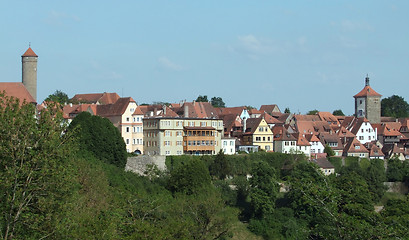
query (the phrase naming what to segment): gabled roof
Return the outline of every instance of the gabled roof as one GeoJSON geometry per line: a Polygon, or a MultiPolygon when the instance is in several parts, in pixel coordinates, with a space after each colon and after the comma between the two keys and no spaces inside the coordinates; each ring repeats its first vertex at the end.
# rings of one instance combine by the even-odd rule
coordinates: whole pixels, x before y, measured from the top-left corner
{"type": "Polygon", "coordinates": [[[374,128],[378,129],[377,130],[377,135],[393,137],[397,137],[402,135],[399,131],[400,127],[398,130],[396,130],[388,125],[390,124],[388,123],[383,123],[379,124],[374,124],[374,128]]]}
{"type": "Polygon", "coordinates": [[[338,137],[355,138],[356,136],[356,135],[352,133],[352,132],[348,130],[343,126],[341,126],[341,127],[338,131],[337,133],[338,137]]]}
{"type": "Polygon", "coordinates": [[[120,98],[113,104],[97,105],[97,115],[104,117],[115,116],[122,116],[124,113],[130,102],[135,102],[131,97],[128,97],[124,98],[120,98]]]}
{"type": "Polygon", "coordinates": [[[277,108],[279,113],[281,113],[280,109],[279,109],[278,105],[274,104],[270,104],[272,105],[263,105],[260,107],[260,111],[263,112],[265,112],[271,114],[272,112],[276,112],[278,111],[273,111],[277,108]]]}
{"type": "Polygon", "coordinates": [[[311,145],[307,139],[302,135],[304,134],[296,133],[291,134],[297,139],[297,146],[311,146],[311,145]]]}
{"type": "Polygon", "coordinates": [[[355,118],[350,129],[351,132],[356,135],[361,127],[363,123],[368,123],[370,124],[369,120],[364,117],[360,118],[355,118]]]}
{"type": "Polygon", "coordinates": [[[368,85],[369,86],[365,86],[360,92],[353,96],[355,98],[362,97],[373,96],[379,97],[383,96],[381,95],[375,91],[368,85]]]}
{"type": "Polygon", "coordinates": [[[349,138],[349,139],[345,146],[344,151],[344,152],[349,153],[369,153],[369,152],[364,145],[359,142],[356,138],[349,138]]]}
{"type": "Polygon", "coordinates": [[[291,134],[287,131],[284,125],[277,125],[273,127],[272,132],[273,130],[274,141],[297,141],[297,139],[291,134]]]}
{"type": "Polygon", "coordinates": [[[297,122],[300,121],[321,121],[320,117],[317,115],[307,115],[297,114],[293,116],[297,122]]]}
{"type": "Polygon", "coordinates": [[[187,116],[185,111],[187,108],[188,112],[188,113],[187,117],[192,118],[218,118],[217,110],[208,102],[197,102],[193,101],[195,102],[184,102],[182,106],[177,110],[175,109],[176,113],[180,116],[187,116]]]}
{"type": "Polygon", "coordinates": [[[20,104],[24,102],[25,101],[28,103],[36,103],[36,101],[31,95],[26,88],[23,83],[19,82],[0,82],[0,92],[1,92],[5,91],[5,95],[8,96],[17,98],[20,100],[20,104]]]}
{"type": "Polygon", "coordinates": [[[81,94],[77,94],[71,99],[74,101],[82,102],[83,103],[91,103],[108,104],[112,104],[116,102],[120,97],[117,93],[109,93],[103,92],[105,93],[101,93],[81,94]]]}
{"type": "Polygon", "coordinates": [[[242,112],[247,109],[245,106],[239,106],[241,107],[237,107],[219,108],[215,108],[216,113],[220,116],[228,115],[232,114],[233,115],[241,115],[242,112]]]}
{"type": "Polygon", "coordinates": [[[319,138],[314,134],[305,134],[305,138],[310,142],[320,142],[319,138]]]}
{"type": "Polygon", "coordinates": [[[273,117],[269,114],[265,112],[260,116],[264,118],[268,125],[269,124],[276,124],[283,123],[281,122],[277,119],[273,117]]]}
{"type": "Polygon", "coordinates": [[[369,151],[369,157],[383,157],[384,155],[380,148],[374,143],[373,142],[369,142],[365,144],[365,146],[369,151]]]}
{"type": "Polygon", "coordinates": [[[133,114],[134,115],[144,115],[143,111],[141,110],[141,106],[138,106],[135,110],[133,114]]]}
{"type": "Polygon", "coordinates": [[[262,114],[262,112],[256,109],[251,109],[247,112],[249,112],[249,114],[262,114]]]}
{"type": "Polygon", "coordinates": [[[322,121],[323,121],[327,122],[331,124],[338,125],[339,123],[338,119],[332,114],[329,112],[319,112],[317,113],[319,117],[322,121]]]}
{"type": "Polygon", "coordinates": [[[246,125],[245,134],[252,134],[256,131],[263,119],[264,118],[250,118],[246,120],[246,125]]]}
{"type": "Polygon", "coordinates": [[[31,48],[30,46],[22,56],[23,57],[38,57],[35,53],[31,48]]]}

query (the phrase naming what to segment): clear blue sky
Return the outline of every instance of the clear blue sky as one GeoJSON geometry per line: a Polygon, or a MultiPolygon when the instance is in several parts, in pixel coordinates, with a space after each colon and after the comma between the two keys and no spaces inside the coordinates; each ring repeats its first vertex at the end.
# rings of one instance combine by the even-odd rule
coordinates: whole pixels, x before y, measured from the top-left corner
{"type": "Polygon", "coordinates": [[[154,101],[178,102],[182,100],[193,101],[198,95],[221,96],[228,106],[250,105],[258,108],[263,104],[278,104],[282,111],[288,106],[291,111],[304,113],[313,109],[324,111],[342,110],[347,114],[352,114],[354,110],[353,96],[363,88],[365,76],[369,74],[372,87],[386,98],[396,93],[409,101],[408,77],[409,73],[409,1],[368,1],[239,1],[235,0],[181,1],[85,1],[18,0],[14,1],[1,1],[0,14],[0,81],[7,82],[21,81],[21,57],[31,41],[31,48],[39,55],[38,70],[38,98],[39,102],[58,89],[72,96],[77,93],[116,92],[122,96],[131,96],[139,103],[150,103],[154,101]]]}

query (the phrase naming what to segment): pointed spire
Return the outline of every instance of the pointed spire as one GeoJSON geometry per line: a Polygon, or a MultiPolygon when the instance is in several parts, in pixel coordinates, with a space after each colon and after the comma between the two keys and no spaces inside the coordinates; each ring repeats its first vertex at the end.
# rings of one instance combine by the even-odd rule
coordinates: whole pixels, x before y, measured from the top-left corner
{"type": "Polygon", "coordinates": [[[369,86],[370,85],[369,82],[369,78],[368,73],[365,79],[365,86],[369,86]]]}

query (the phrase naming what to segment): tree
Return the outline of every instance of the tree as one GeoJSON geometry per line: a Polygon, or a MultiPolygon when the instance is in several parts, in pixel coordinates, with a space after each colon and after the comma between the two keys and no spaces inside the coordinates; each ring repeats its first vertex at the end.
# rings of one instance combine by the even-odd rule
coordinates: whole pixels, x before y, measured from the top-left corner
{"type": "Polygon", "coordinates": [[[78,140],[80,144],[81,150],[87,151],[93,153],[95,157],[107,163],[113,164],[121,168],[125,167],[127,159],[126,145],[119,131],[108,119],[97,116],[93,116],[87,112],[82,112],[74,118],[70,125],[69,130],[77,129],[76,132],[78,135],[78,140]]]}
{"type": "Polygon", "coordinates": [[[327,155],[327,157],[331,157],[335,155],[335,153],[333,149],[329,146],[327,145],[329,144],[326,144],[324,149],[324,153],[328,154],[327,155]]]}
{"type": "Polygon", "coordinates": [[[387,98],[382,99],[381,102],[381,115],[384,116],[390,117],[401,118],[409,117],[409,104],[403,99],[405,98],[395,95],[392,96],[387,98]]]}
{"type": "Polygon", "coordinates": [[[51,237],[56,229],[56,224],[60,221],[63,210],[63,199],[71,194],[71,169],[69,160],[71,153],[75,150],[71,144],[71,135],[67,133],[62,135],[66,127],[62,122],[61,113],[54,111],[58,108],[52,107],[42,110],[39,118],[35,118],[35,106],[31,104],[20,103],[18,99],[0,94],[0,218],[0,234],[2,239],[39,239],[51,237]]]}
{"type": "Polygon", "coordinates": [[[45,100],[46,101],[50,101],[64,105],[68,103],[69,101],[68,95],[65,93],[59,90],[56,90],[54,93],[49,95],[45,100]]]}
{"type": "Polygon", "coordinates": [[[284,113],[291,113],[290,109],[287,107],[286,107],[284,111],[284,113]]]}
{"type": "Polygon", "coordinates": [[[213,107],[215,107],[224,108],[225,106],[225,104],[222,98],[220,97],[215,97],[211,98],[211,103],[213,107]]]}
{"type": "Polygon", "coordinates": [[[184,164],[175,169],[176,170],[171,171],[169,180],[168,184],[168,188],[173,192],[180,192],[184,193],[188,195],[197,194],[201,192],[207,188],[211,185],[211,181],[209,172],[206,166],[203,161],[196,159],[192,159],[184,164]]]}
{"type": "Polygon", "coordinates": [[[250,190],[249,194],[250,198],[250,202],[254,210],[254,215],[256,218],[260,218],[273,212],[275,205],[275,201],[278,195],[279,187],[278,183],[274,169],[264,162],[259,162],[254,164],[251,173],[252,177],[250,179],[250,190]]]}
{"type": "Polygon", "coordinates": [[[345,116],[342,110],[340,109],[336,110],[334,110],[333,113],[333,115],[338,116],[345,116]]]}
{"type": "Polygon", "coordinates": [[[231,170],[230,165],[225,155],[221,149],[218,154],[215,156],[214,161],[210,164],[209,169],[210,174],[217,177],[222,180],[226,178],[226,176],[230,174],[231,170]]]}
{"type": "Polygon", "coordinates": [[[311,111],[307,112],[307,115],[316,115],[319,111],[315,109],[313,110],[309,110],[311,111]]]}
{"type": "Polygon", "coordinates": [[[209,102],[208,99],[207,95],[202,95],[204,96],[200,95],[199,95],[196,100],[196,102],[209,102]]]}

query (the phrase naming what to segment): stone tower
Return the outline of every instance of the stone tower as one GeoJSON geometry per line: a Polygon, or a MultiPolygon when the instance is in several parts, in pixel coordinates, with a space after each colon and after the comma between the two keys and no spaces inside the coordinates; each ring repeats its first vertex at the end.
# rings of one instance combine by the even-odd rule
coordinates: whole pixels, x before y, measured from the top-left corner
{"type": "Polygon", "coordinates": [[[22,56],[22,82],[28,91],[37,102],[37,63],[38,57],[31,48],[30,46],[22,56]]]}
{"type": "Polygon", "coordinates": [[[372,123],[381,123],[381,106],[380,99],[382,95],[373,90],[370,86],[369,81],[368,75],[365,80],[365,86],[359,93],[354,96],[355,100],[355,116],[359,118],[360,117],[364,117],[368,119],[372,123]]]}

